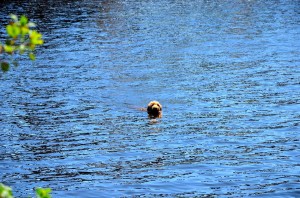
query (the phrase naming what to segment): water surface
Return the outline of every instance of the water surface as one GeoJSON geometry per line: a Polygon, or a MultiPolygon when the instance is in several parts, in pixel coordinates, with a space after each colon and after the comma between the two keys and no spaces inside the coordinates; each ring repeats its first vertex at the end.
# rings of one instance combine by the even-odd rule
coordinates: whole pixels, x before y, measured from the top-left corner
{"type": "Polygon", "coordinates": [[[117,1],[78,0],[54,2],[49,1],[28,3],[24,1],[1,2],[0,22],[2,27],[7,23],[9,13],[21,14],[26,13],[38,26],[44,37],[45,45],[37,50],[37,60],[33,63],[21,57],[18,67],[0,76],[0,127],[1,135],[0,156],[0,181],[12,187],[16,197],[26,197],[33,194],[35,187],[52,187],[54,197],[181,197],[210,197],[300,197],[300,151],[300,125],[300,66],[300,1],[287,0],[269,1],[250,0],[222,1],[171,1],[167,0],[153,1],[117,1]],[[144,112],[137,111],[134,107],[143,107],[153,99],[161,101],[164,109],[163,118],[154,123],[144,112]]]}

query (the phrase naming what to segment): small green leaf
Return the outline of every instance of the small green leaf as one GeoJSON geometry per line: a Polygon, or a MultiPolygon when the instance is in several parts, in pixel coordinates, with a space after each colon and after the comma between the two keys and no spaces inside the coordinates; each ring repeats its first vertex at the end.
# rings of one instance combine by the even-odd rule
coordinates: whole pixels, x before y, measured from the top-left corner
{"type": "Polygon", "coordinates": [[[7,53],[12,54],[14,52],[15,48],[14,46],[8,45],[4,45],[4,49],[6,53],[7,51],[7,53]]]}
{"type": "Polygon", "coordinates": [[[13,25],[7,25],[6,29],[9,36],[13,38],[17,38],[21,32],[20,28],[15,24],[11,24],[13,25]]]}
{"type": "Polygon", "coordinates": [[[26,16],[22,15],[20,19],[20,22],[21,26],[25,26],[28,22],[28,18],[26,16]]]}
{"type": "Polygon", "coordinates": [[[29,58],[33,61],[36,59],[35,54],[31,53],[29,53],[29,58]]]}
{"type": "Polygon", "coordinates": [[[30,44],[34,45],[35,48],[35,45],[42,45],[44,41],[41,39],[35,38],[30,40],[30,44]]]}
{"type": "Polygon", "coordinates": [[[20,28],[21,32],[21,33],[23,36],[29,33],[29,28],[26,26],[24,26],[20,28]]]}
{"type": "Polygon", "coordinates": [[[9,67],[9,63],[5,62],[3,62],[2,61],[1,66],[2,71],[7,72],[8,71],[10,66],[9,67]]]}
{"type": "Polygon", "coordinates": [[[30,40],[31,44],[36,45],[42,45],[43,43],[42,34],[41,34],[38,32],[34,30],[29,33],[30,35],[30,40]]]}
{"type": "Polygon", "coordinates": [[[37,188],[36,190],[36,194],[38,198],[51,198],[50,192],[51,194],[51,189],[49,188],[37,188]]]}
{"type": "Polygon", "coordinates": [[[0,197],[3,198],[13,198],[13,195],[12,190],[9,186],[5,186],[4,184],[0,183],[0,197]]]}

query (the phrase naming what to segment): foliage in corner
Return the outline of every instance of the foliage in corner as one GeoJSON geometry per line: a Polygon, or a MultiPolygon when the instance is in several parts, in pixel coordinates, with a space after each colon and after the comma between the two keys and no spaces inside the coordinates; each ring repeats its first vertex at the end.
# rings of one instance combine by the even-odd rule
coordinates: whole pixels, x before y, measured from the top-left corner
{"type": "Polygon", "coordinates": [[[10,187],[6,186],[1,183],[0,184],[0,198],[13,198],[13,196],[12,189],[10,187]]]}
{"type": "Polygon", "coordinates": [[[7,61],[7,57],[18,53],[22,55],[26,53],[31,60],[35,60],[35,56],[34,51],[36,46],[44,44],[44,42],[42,38],[42,34],[37,31],[32,29],[35,27],[35,24],[29,21],[27,17],[23,15],[19,18],[15,15],[10,15],[11,19],[12,19],[10,23],[6,26],[6,30],[8,37],[5,44],[0,44],[0,62],[2,71],[8,71],[10,67],[9,61],[7,61]]]}
{"type": "Polygon", "coordinates": [[[51,194],[51,189],[49,188],[37,188],[36,191],[37,198],[51,198],[50,192],[51,194]]]}
{"type": "MultiPolygon", "coordinates": [[[[0,183],[0,198],[14,198],[13,195],[12,190],[9,186],[3,185],[5,184],[0,183]]],[[[51,198],[50,192],[51,194],[51,189],[49,188],[37,188],[36,191],[36,198],[51,198]]]]}

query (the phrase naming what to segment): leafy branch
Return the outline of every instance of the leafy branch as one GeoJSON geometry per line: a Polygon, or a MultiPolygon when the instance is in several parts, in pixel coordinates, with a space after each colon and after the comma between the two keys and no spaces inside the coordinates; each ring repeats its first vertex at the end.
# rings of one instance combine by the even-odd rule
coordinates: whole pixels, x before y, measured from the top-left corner
{"type": "Polygon", "coordinates": [[[19,20],[18,16],[12,14],[10,16],[12,20],[6,27],[6,31],[8,35],[8,39],[6,40],[5,44],[0,44],[0,59],[1,67],[2,71],[8,71],[10,67],[10,65],[8,61],[1,60],[1,57],[5,57],[13,55],[17,53],[21,54],[22,55],[26,53],[32,61],[35,60],[35,56],[34,51],[37,45],[42,45],[44,42],[42,38],[42,34],[37,31],[32,29],[36,26],[34,23],[30,22],[29,21],[27,17],[23,15],[22,15],[19,20]]]}

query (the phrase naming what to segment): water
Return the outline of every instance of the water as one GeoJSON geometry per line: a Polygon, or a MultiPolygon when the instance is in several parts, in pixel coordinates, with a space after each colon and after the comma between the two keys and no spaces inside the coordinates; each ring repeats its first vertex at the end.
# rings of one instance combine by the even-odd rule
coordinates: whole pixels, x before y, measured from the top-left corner
{"type": "Polygon", "coordinates": [[[0,2],[1,33],[10,13],[25,14],[37,23],[45,38],[45,45],[38,50],[36,62],[32,63],[25,58],[20,57],[19,66],[0,76],[0,119],[1,123],[0,168],[0,181],[13,188],[16,197],[26,197],[33,194],[35,187],[52,187],[54,197],[202,197],[300,197],[300,134],[300,99],[300,2],[292,0],[264,1],[255,0],[219,1],[135,1],[131,0],[117,1],[78,0],[74,1],[32,1],[28,3],[22,1],[0,2]],[[138,111],[135,107],[143,107],[154,98],[163,104],[163,118],[154,122],[148,119],[146,113],[138,111]]]}

